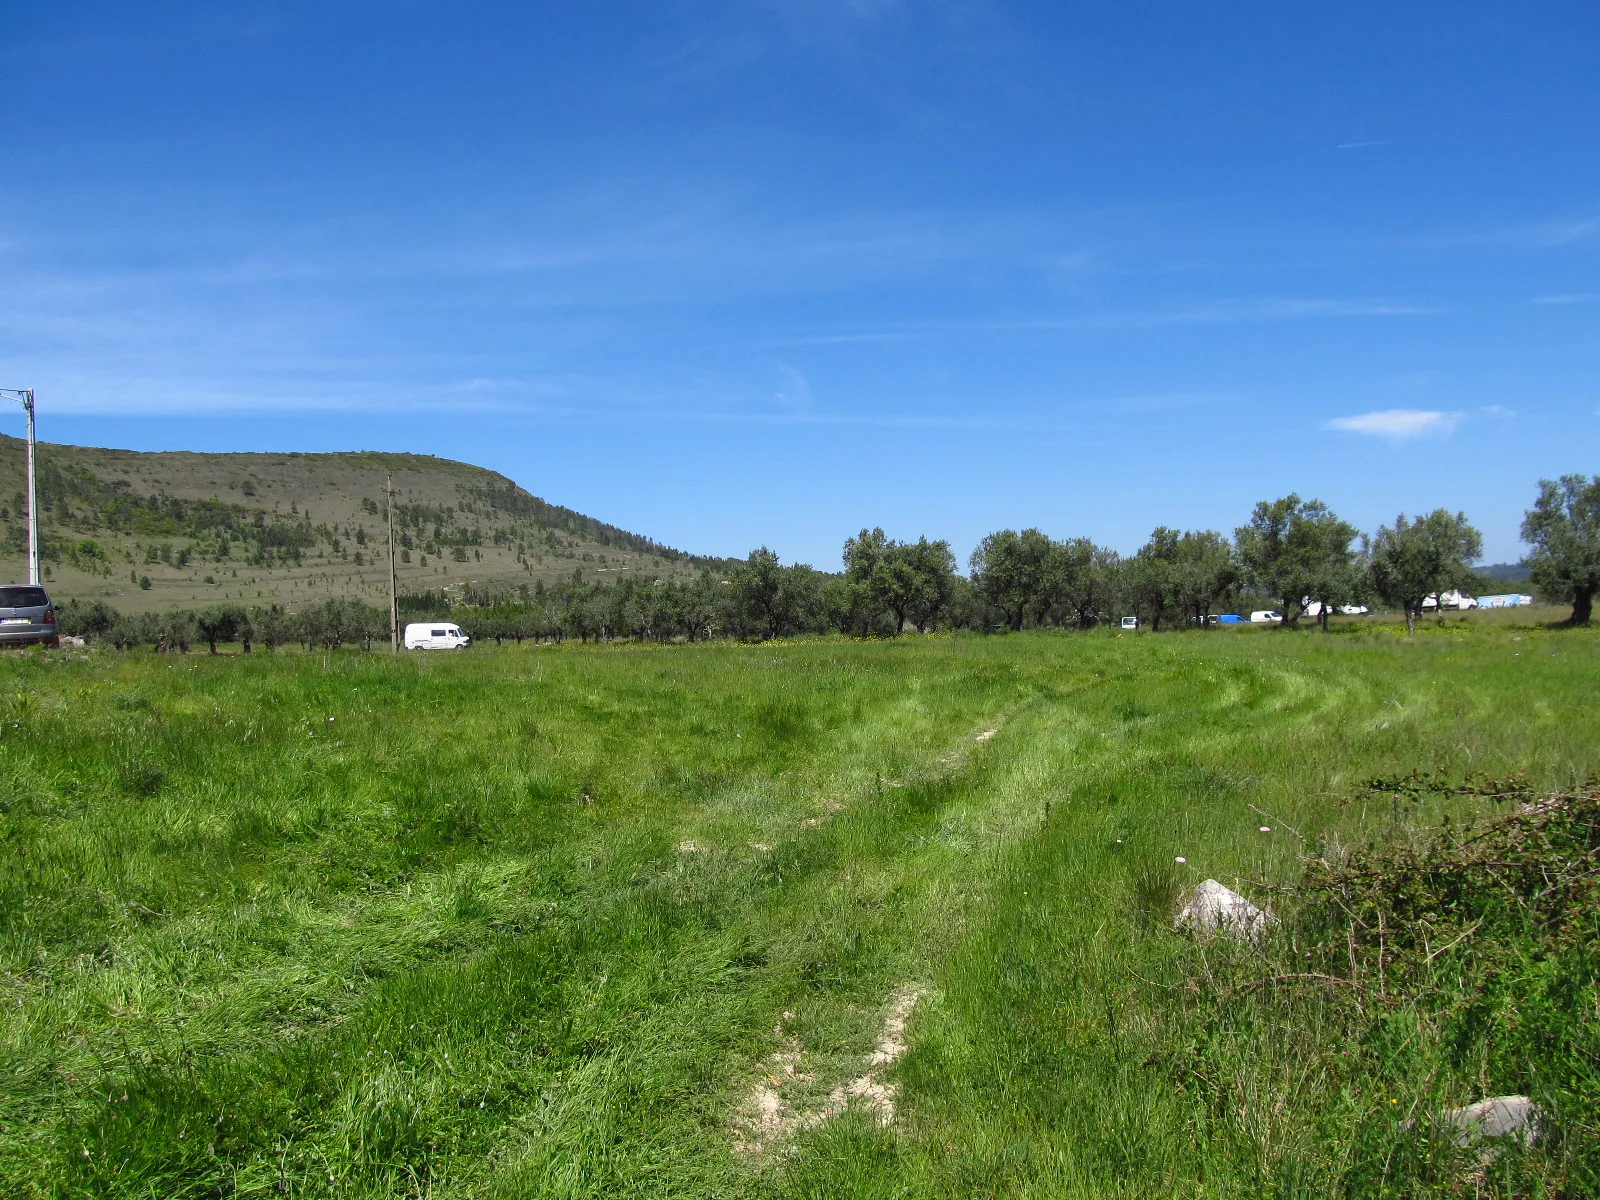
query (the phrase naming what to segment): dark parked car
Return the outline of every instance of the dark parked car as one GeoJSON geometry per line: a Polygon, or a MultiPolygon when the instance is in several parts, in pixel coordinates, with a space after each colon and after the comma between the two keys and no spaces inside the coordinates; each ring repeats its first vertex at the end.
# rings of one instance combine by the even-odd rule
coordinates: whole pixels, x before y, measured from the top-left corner
{"type": "Polygon", "coordinates": [[[0,585],[0,646],[24,646],[40,642],[53,646],[60,645],[56,616],[50,596],[44,588],[36,585],[0,585]]]}

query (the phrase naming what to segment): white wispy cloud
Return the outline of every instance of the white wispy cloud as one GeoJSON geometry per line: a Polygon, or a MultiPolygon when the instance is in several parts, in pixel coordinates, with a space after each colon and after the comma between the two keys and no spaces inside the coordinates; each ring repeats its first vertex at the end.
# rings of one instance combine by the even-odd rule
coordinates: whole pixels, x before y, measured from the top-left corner
{"type": "Polygon", "coordinates": [[[1393,138],[1383,140],[1374,140],[1360,141],[1338,144],[1335,149],[1346,150],[1384,146],[1394,144],[1393,138]]]}
{"type": "Polygon", "coordinates": [[[1330,431],[1347,432],[1398,439],[1449,435],[1460,421],[1460,414],[1435,410],[1391,409],[1332,419],[1324,424],[1323,428],[1330,431]]]}
{"type": "Polygon", "coordinates": [[[772,397],[774,403],[786,410],[797,412],[809,411],[813,404],[811,386],[803,373],[787,363],[778,363],[777,368],[780,382],[772,397]]]}
{"type": "Polygon", "coordinates": [[[907,7],[901,0],[834,0],[769,0],[768,8],[808,21],[873,20],[902,11],[907,7]]]}
{"type": "Polygon", "coordinates": [[[1555,294],[1533,297],[1529,302],[1538,305],[1571,305],[1588,303],[1600,299],[1600,293],[1583,293],[1555,294]]]}
{"type": "Polygon", "coordinates": [[[842,344],[903,341],[951,336],[1036,332],[1044,333],[1106,329],[1158,329],[1171,326],[1206,325],[1224,326],[1323,318],[1439,316],[1441,309],[1398,302],[1375,300],[1264,298],[1243,300],[1224,299],[1169,309],[1123,310],[997,319],[978,318],[890,324],[871,328],[800,331],[759,339],[761,344],[780,345],[842,344]]]}
{"type": "Polygon", "coordinates": [[[1600,215],[1574,218],[1557,219],[1528,223],[1504,229],[1491,236],[1491,240],[1524,247],[1541,249],[1558,248],[1594,240],[1600,236],[1600,215]]]}
{"type": "Polygon", "coordinates": [[[1287,297],[1267,297],[1258,299],[1214,301],[1193,307],[1162,312],[1134,315],[1124,319],[1128,323],[1142,325],[1188,324],[1228,324],[1327,317],[1402,317],[1437,315],[1442,311],[1436,308],[1386,300],[1356,299],[1311,299],[1287,297]]]}
{"type": "Polygon", "coordinates": [[[1508,248],[1520,250],[1546,250],[1591,243],[1600,239],[1600,217],[1592,214],[1549,218],[1493,227],[1441,229],[1432,233],[1403,236],[1384,240],[1380,244],[1391,248],[1426,251],[1492,248],[1508,248]]]}

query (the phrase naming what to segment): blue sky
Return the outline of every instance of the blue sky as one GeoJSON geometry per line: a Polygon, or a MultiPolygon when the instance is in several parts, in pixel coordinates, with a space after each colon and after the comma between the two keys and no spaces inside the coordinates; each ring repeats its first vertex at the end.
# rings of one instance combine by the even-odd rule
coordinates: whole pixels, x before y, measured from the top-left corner
{"type": "Polygon", "coordinates": [[[1600,11],[1588,4],[1107,5],[918,0],[762,0],[569,5],[324,0],[311,4],[0,4],[0,385],[37,388],[44,439],[154,449],[397,449],[440,454],[497,468],[540,495],[695,552],[741,554],[763,542],[790,559],[834,568],[842,539],[865,525],[950,539],[962,558],[987,530],[1028,525],[1133,551],[1157,524],[1232,530],[1258,500],[1298,490],[1369,530],[1402,510],[1463,509],[1484,531],[1490,561],[1518,557],[1517,527],[1539,477],[1600,467],[1600,11]]]}

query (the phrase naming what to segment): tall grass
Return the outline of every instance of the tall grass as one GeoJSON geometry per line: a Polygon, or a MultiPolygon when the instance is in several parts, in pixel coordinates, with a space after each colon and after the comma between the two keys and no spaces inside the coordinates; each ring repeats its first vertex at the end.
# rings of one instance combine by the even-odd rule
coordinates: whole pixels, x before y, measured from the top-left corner
{"type": "MultiPolygon", "coordinates": [[[[1258,1004],[1218,1001],[1282,950],[1198,942],[1169,928],[1178,892],[1209,875],[1273,903],[1319,837],[1354,843],[1485,810],[1483,798],[1433,795],[1406,809],[1361,791],[1371,776],[1526,772],[1534,786],[1569,786],[1597,765],[1592,686],[1600,645],[1591,635],[1504,626],[1425,628],[1415,642],[1378,634],[1053,635],[653,648],[483,647],[453,657],[40,655],[0,658],[4,1030],[0,1034],[0,1192],[16,1196],[1239,1195],[1417,1194],[1496,1185],[1474,1162],[1443,1174],[1409,1153],[1403,1115],[1508,1089],[1513,1081],[1466,1073],[1424,1027],[1391,1055],[1334,1043],[1318,990],[1263,990],[1258,1004]],[[730,1123],[785,1032],[805,1048],[796,1105],[860,1073],[890,994],[909,981],[922,986],[893,1127],[859,1111],[799,1131],[787,1151],[748,1161],[731,1150],[730,1123]]],[[[1576,1186],[1586,1150],[1581,1138],[1527,1166],[1518,1188],[1576,1186]]]]}

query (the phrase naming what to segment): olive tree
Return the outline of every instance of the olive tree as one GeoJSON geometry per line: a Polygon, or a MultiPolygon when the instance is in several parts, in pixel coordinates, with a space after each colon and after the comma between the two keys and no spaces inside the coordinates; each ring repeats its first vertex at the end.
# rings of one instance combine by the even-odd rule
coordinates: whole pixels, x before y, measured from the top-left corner
{"type": "Polygon", "coordinates": [[[940,619],[951,599],[956,572],[956,562],[947,540],[929,541],[924,535],[915,543],[896,543],[888,557],[884,600],[896,617],[898,631],[907,621],[921,634],[940,619]]]}
{"type": "Polygon", "coordinates": [[[702,568],[694,583],[684,590],[681,611],[681,623],[689,641],[710,640],[723,617],[725,609],[725,593],[728,589],[720,578],[708,568],[702,568]]]}
{"type": "Polygon", "coordinates": [[[218,643],[243,640],[248,647],[250,639],[248,615],[242,606],[225,604],[204,610],[196,615],[195,622],[201,637],[208,643],[210,653],[216,656],[218,643]]]}
{"type": "Polygon", "coordinates": [[[833,575],[825,578],[821,589],[824,616],[829,624],[841,634],[859,636],[863,635],[870,622],[870,615],[867,611],[860,587],[845,575],[833,575]]]}
{"type": "Polygon", "coordinates": [[[380,629],[387,635],[387,621],[379,611],[352,599],[335,597],[303,609],[298,618],[300,640],[309,647],[319,646],[331,651],[347,643],[361,642],[367,650],[380,629]]]}
{"type": "Polygon", "coordinates": [[[764,546],[750,552],[745,562],[736,571],[733,580],[742,616],[761,631],[763,637],[771,638],[779,636],[784,621],[780,601],[784,580],[784,574],[778,556],[764,546]]]}
{"type": "Polygon", "coordinates": [[[1370,572],[1374,590],[1385,602],[1404,608],[1408,633],[1413,634],[1425,599],[1472,580],[1471,562],[1482,554],[1482,535],[1469,524],[1464,514],[1440,509],[1409,522],[1400,514],[1393,527],[1380,527],[1372,542],[1370,572]]]}
{"type": "Polygon", "coordinates": [[[1125,593],[1143,623],[1148,623],[1153,631],[1159,631],[1164,617],[1174,608],[1177,588],[1179,531],[1163,526],[1154,530],[1149,540],[1125,565],[1124,582],[1125,593]]]}
{"type": "Polygon", "coordinates": [[[1052,543],[1046,575],[1046,586],[1056,619],[1063,624],[1075,624],[1081,629],[1089,629],[1109,614],[1114,606],[1120,559],[1114,550],[1099,546],[1085,536],[1052,543]]]}
{"type": "Polygon", "coordinates": [[[1217,531],[1179,531],[1165,526],[1155,529],[1146,545],[1124,565],[1124,587],[1137,612],[1159,631],[1162,619],[1175,616],[1205,628],[1216,604],[1236,586],[1240,574],[1229,542],[1217,531]]]}
{"type": "Polygon", "coordinates": [[[1203,629],[1208,628],[1213,611],[1238,585],[1241,573],[1229,542],[1222,534],[1215,531],[1185,531],[1175,545],[1172,591],[1173,602],[1186,618],[1196,623],[1203,629]]]}
{"type": "Polygon", "coordinates": [[[862,607],[870,620],[887,611],[891,615],[896,636],[909,623],[921,633],[938,620],[951,598],[956,564],[948,543],[921,538],[915,543],[890,540],[880,528],[873,528],[847,540],[844,547],[845,582],[851,590],[849,602],[841,609],[843,598],[835,587],[828,602],[831,613],[849,612],[849,603],[862,607]]]}
{"type": "Polygon", "coordinates": [[[863,627],[870,625],[872,620],[884,607],[881,602],[882,587],[880,578],[885,571],[891,543],[882,528],[862,529],[857,536],[846,539],[843,548],[844,581],[848,586],[848,596],[836,592],[830,599],[832,608],[836,613],[847,612],[862,619],[863,627]]]}
{"type": "Polygon", "coordinates": [[[250,615],[250,621],[258,640],[270,651],[274,651],[278,646],[294,641],[296,637],[295,619],[278,604],[272,604],[268,606],[252,608],[250,615]]]}
{"type": "Polygon", "coordinates": [[[1293,625],[1305,611],[1309,600],[1325,593],[1331,598],[1353,577],[1350,569],[1356,553],[1351,547],[1359,531],[1340,519],[1320,500],[1303,501],[1293,492],[1285,498],[1257,503],[1249,523],[1235,531],[1238,560],[1250,585],[1280,603],[1285,625],[1293,625]]]}
{"type": "Polygon", "coordinates": [[[1600,476],[1588,478],[1576,474],[1563,476],[1557,481],[1541,480],[1535,506],[1525,514],[1521,532],[1523,540],[1534,548],[1526,561],[1536,588],[1547,598],[1572,603],[1571,624],[1584,626],[1590,622],[1595,591],[1600,585],[1600,476]]]}
{"type": "Polygon", "coordinates": [[[1013,629],[1021,631],[1028,616],[1040,619],[1049,601],[1048,588],[1052,541],[1038,529],[1030,528],[1019,533],[1008,529],[986,535],[969,558],[974,587],[981,598],[1000,611],[1013,629]]]}
{"type": "Polygon", "coordinates": [[[826,628],[827,622],[823,589],[827,575],[806,564],[792,564],[784,569],[777,600],[784,628],[796,632],[820,631],[826,628]]]}

